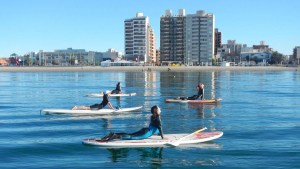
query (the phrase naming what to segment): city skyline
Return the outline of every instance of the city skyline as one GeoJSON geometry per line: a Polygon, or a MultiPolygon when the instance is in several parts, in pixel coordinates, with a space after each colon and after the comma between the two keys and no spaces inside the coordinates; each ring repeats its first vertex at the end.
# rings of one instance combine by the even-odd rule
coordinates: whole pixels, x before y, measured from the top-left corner
{"type": "Polygon", "coordinates": [[[239,43],[247,44],[249,46],[256,45],[263,40],[268,45],[278,52],[285,54],[292,54],[294,47],[300,45],[300,25],[297,21],[300,15],[297,11],[300,2],[288,1],[283,2],[267,0],[261,1],[256,0],[243,2],[241,5],[239,0],[234,0],[221,2],[200,0],[195,2],[192,0],[157,1],[159,0],[134,2],[128,0],[120,1],[114,0],[110,1],[82,0],[73,1],[69,0],[62,1],[56,0],[47,0],[43,1],[33,0],[22,1],[18,0],[7,1],[3,0],[0,3],[0,18],[1,22],[0,33],[0,57],[9,57],[10,54],[15,53],[22,55],[31,51],[36,52],[40,50],[49,51],[53,51],[57,49],[65,49],[71,47],[77,49],[85,49],[88,51],[105,51],[109,48],[114,48],[124,54],[124,20],[133,16],[138,12],[142,12],[144,15],[149,17],[151,25],[156,36],[156,47],[160,47],[159,41],[160,37],[160,17],[164,14],[165,10],[170,9],[176,15],[179,9],[185,9],[187,13],[194,13],[195,11],[202,10],[215,15],[215,26],[222,34],[222,42],[223,44],[230,40],[235,40],[239,43]]]}

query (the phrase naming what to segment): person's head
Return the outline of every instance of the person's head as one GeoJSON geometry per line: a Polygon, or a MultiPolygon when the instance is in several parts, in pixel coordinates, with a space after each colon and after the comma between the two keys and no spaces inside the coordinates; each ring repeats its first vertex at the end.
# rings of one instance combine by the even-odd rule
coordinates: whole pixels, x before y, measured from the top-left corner
{"type": "Polygon", "coordinates": [[[156,105],[151,108],[151,113],[154,115],[160,115],[161,111],[159,107],[156,105]]]}
{"type": "Polygon", "coordinates": [[[105,94],[109,95],[111,92],[112,91],[107,90],[102,93],[105,94]]]}
{"type": "Polygon", "coordinates": [[[199,83],[198,85],[200,88],[204,88],[204,84],[203,83],[199,83]]]}

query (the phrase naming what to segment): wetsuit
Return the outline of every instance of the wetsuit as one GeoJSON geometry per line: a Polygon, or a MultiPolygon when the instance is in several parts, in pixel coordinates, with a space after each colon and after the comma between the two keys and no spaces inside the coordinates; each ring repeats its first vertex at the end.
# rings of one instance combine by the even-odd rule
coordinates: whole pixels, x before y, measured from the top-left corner
{"type": "Polygon", "coordinates": [[[205,88],[201,88],[198,84],[197,89],[198,87],[198,91],[197,95],[195,95],[188,97],[181,97],[178,99],[185,100],[197,100],[200,96],[201,101],[203,99],[204,89],[205,88]]]}
{"type": "Polygon", "coordinates": [[[199,86],[198,85],[199,90],[198,88],[198,94],[197,95],[193,95],[193,96],[187,98],[187,100],[195,100],[199,98],[200,96],[201,101],[203,99],[204,89],[199,86]]]}
{"type": "Polygon", "coordinates": [[[121,87],[119,82],[116,87],[117,88],[110,93],[114,94],[120,94],[121,92],[121,87]]]}
{"type": "Polygon", "coordinates": [[[107,94],[104,94],[103,97],[103,99],[101,103],[99,104],[95,104],[90,106],[90,109],[99,109],[97,110],[104,108],[108,103],[109,102],[110,102],[109,98],[107,94]]]}
{"type": "Polygon", "coordinates": [[[102,137],[102,141],[107,141],[115,139],[130,140],[138,140],[145,139],[153,135],[154,134],[160,134],[162,139],[163,139],[163,134],[161,122],[160,116],[151,116],[151,121],[149,127],[145,128],[143,128],[140,130],[136,132],[132,133],[111,133],[107,136],[103,138],[102,137]]]}

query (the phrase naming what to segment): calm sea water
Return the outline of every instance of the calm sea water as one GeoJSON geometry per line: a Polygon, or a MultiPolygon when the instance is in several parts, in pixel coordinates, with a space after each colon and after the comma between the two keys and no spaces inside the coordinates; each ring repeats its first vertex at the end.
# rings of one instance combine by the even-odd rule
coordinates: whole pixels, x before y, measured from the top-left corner
{"type": "Polygon", "coordinates": [[[0,73],[0,168],[130,168],[142,167],[149,168],[300,168],[300,71],[226,71],[220,72],[206,71],[204,72],[127,72],[48,72],[26,73],[0,73]],[[148,125],[150,115],[149,110],[154,105],[161,106],[164,133],[187,133],[206,126],[209,131],[223,131],[224,135],[219,139],[207,143],[171,148],[141,148],[105,149],[81,144],[84,138],[100,137],[105,135],[110,131],[116,131],[133,132],[148,125]],[[47,108],[70,108],[75,105],[90,105],[100,101],[100,99],[84,97],[86,94],[93,93],[103,90],[113,90],[117,81],[121,81],[124,93],[137,92],[136,97],[111,98],[112,104],[120,107],[145,106],[142,111],[120,115],[98,116],[45,115],[40,113],[40,109],[47,108]],[[165,99],[180,96],[190,96],[194,94],[196,85],[199,81],[205,83],[205,98],[223,98],[222,104],[202,105],[196,105],[165,103],[165,99]]]}

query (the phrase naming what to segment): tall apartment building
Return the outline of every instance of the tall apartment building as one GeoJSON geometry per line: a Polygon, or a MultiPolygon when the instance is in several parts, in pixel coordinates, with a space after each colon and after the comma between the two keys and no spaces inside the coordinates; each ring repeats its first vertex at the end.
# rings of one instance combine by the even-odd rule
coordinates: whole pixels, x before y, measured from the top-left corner
{"type": "Polygon", "coordinates": [[[149,17],[143,15],[143,13],[137,13],[135,18],[127,19],[124,21],[125,33],[125,59],[128,60],[141,62],[142,61],[148,63],[152,62],[155,58],[155,50],[156,52],[155,43],[155,37],[149,21],[149,17]]]}
{"type": "Polygon", "coordinates": [[[160,50],[158,49],[156,49],[156,64],[159,65],[161,64],[160,57],[160,50]]]}
{"type": "Polygon", "coordinates": [[[168,63],[173,62],[184,63],[185,55],[185,48],[186,38],[185,40],[186,34],[186,19],[185,12],[182,8],[182,10],[179,10],[179,15],[177,16],[173,16],[171,10],[167,10],[165,11],[165,15],[160,18],[160,60],[162,63],[168,63]]]}
{"type": "Polygon", "coordinates": [[[148,37],[149,41],[148,46],[148,50],[149,58],[148,56],[149,60],[146,62],[151,63],[155,63],[157,62],[156,55],[156,40],[154,32],[150,25],[148,25],[148,37]]]}
{"type": "Polygon", "coordinates": [[[187,59],[187,64],[200,65],[211,65],[214,54],[214,28],[215,30],[214,15],[212,14],[207,14],[203,11],[201,10],[196,12],[196,14],[193,14],[187,15],[187,45],[186,43],[187,49],[186,53],[187,59]]]}
{"type": "Polygon", "coordinates": [[[211,65],[214,54],[214,50],[215,42],[214,40],[215,36],[214,31],[215,27],[213,14],[207,14],[203,11],[197,11],[196,14],[191,14],[185,15],[185,10],[180,8],[178,15],[172,15],[171,10],[166,10],[165,15],[161,17],[160,22],[160,34],[160,40],[161,44],[160,48],[161,60],[162,63],[178,62],[189,65],[211,65]]]}
{"type": "Polygon", "coordinates": [[[222,48],[222,33],[220,32],[219,31],[216,27],[215,29],[215,42],[214,51],[214,55],[217,55],[218,51],[218,49],[222,48]]]}

